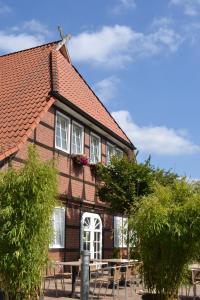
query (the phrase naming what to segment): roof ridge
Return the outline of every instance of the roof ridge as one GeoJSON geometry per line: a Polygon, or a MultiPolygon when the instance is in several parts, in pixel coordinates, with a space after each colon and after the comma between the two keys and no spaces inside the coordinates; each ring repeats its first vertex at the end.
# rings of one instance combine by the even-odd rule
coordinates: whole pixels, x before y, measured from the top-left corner
{"type": "Polygon", "coordinates": [[[133,144],[127,135],[117,122],[109,111],[98,96],[96,94],[84,78],[79,72],[73,64],[71,64],[71,65],[78,74],[88,87],[100,103],[103,106],[106,111],[110,116],[113,120],[117,126],[124,134],[127,138],[129,140],[130,144],[134,146],[133,144]]]}
{"type": "Polygon", "coordinates": [[[46,43],[33,47],[29,48],[16,51],[9,53],[5,53],[7,54],[0,55],[0,59],[2,57],[9,56],[20,53],[32,50],[38,48],[51,45],[53,44],[57,44],[62,40],[59,40],[55,41],[46,43]]]}

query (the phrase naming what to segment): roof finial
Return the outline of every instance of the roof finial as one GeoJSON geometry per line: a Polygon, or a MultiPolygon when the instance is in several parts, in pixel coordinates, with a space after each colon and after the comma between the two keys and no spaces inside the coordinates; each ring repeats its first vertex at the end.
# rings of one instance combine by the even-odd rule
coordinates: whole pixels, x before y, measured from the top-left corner
{"type": "Polygon", "coordinates": [[[61,26],[58,26],[58,30],[60,34],[60,36],[62,40],[64,39],[64,35],[63,30],[61,26]]]}
{"type": "Polygon", "coordinates": [[[71,35],[70,34],[64,35],[63,30],[61,26],[58,26],[58,30],[60,34],[61,40],[58,45],[57,44],[56,50],[59,50],[63,47],[61,46],[65,46],[65,47],[67,54],[69,62],[71,63],[71,61],[67,47],[67,45],[66,45],[69,40],[71,39],[71,35]]]}

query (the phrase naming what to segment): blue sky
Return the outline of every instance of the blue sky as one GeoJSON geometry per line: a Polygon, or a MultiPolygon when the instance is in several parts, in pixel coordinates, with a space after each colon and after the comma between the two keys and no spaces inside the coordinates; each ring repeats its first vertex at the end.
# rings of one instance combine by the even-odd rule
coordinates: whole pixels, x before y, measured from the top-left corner
{"type": "Polygon", "coordinates": [[[83,0],[32,1],[22,0],[0,0],[0,54],[35,46],[43,43],[60,39],[56,26],[61,25],[66,33],[70,33],[72,37],[69,43],[69,49],[72,61],[96,92],[128,135],[139,150],[138,160],[142,161],[151,154],[153,165],[173,170],[192,179],[200,178],[200,171],[199,167],[200,155],[199,113],[200,109],[200,0],[83,0]]]}

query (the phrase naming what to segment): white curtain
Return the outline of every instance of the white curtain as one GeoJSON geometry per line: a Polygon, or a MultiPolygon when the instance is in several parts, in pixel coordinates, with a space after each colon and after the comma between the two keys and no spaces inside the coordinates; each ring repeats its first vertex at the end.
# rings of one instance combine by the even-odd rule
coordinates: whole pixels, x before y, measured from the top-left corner
{"type": "Polygon", "coordinates": [[[82,154],[83,150],[83,144],[82,146],[83,136],[83,128],[75,124],[73,124],[72,137],[72,153],[77,154],[82,154]]]}
{"type": "Polygon", "coordinates": [[[127,247],[127,242],[126,244],[127,236],[127,231],[128,227],[127,218],[119,216],[114,216],[114,247],[127,247]]]}
{"type": "Polygon", "coordinates": [[[54,209],[53,218],[54,236],[54,241],[53,239],[52,247],[64,248],[64,244],[65,230],[65,210],[62,208],[56,208],[54,209]]]}

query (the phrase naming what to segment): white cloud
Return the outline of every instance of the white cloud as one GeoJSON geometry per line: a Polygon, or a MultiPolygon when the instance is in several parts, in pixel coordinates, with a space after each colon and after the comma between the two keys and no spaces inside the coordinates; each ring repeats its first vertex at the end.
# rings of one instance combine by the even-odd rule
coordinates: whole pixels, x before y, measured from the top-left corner
{"type": "Polygon", "coordinates": [[[11,52],[29,48],[40,45],[40,44],[44,43],[44,38],[41,36],[30,35],[25,33],[17,34],[8,34],[2,31],[0,31],[0,51],[11,52]]]}
{"type": "Polygon", "coordinates": [[[87,32],[83,32],[73,37],[69,45],[70,52],[73,60],[81,62],[82,61],[92,63],[102,64],[106,67],[121,67],[127,62],[133,61],[138,58],[152,56],[162,53],[167,53],[176,51],[182,42],[183,40],[181,36],[168,26],[161,26],[154,31],[147,34],[135,31],[131,28],[127,26],[116,25],[112,27],[108,26],[101,27],[103,28],[99,31],[87,32]]]}
{"type": "Polygon", "coordinates": [[[172,128],[168,128],[164,126],[139,126],[132,120],[130,115],[128,111],[119,111],[111,113],[113,116],[123,129],[130,138],[139,151],[152,154],[167,155],[171,155],[192,154],[200,151],[200,147],[191,141],[186,134],[186,130],[182,131],[182,130],[178,131],[172,128]]]}
{"type": "Polygon", "coordinates": [[[26,30],[28,30],[35,33],[39,33],[47,36],[48,34],[49,36],[50,32],[45,25],[38,21],[34,19],[27,21],[23,23],[23,28],[26,30]]]}
{"type": "Polygon", "coordinates": [[[0,15],[3,14],[7,14],[11,12],[12,10],[11,9],[8,5],[4,4],[0,1],[0,15]]]}
{"type": "Polygon", "coordinates": [[[191,45],[195,45],[196,43],[200,41],[200,37],[199,33],[200,31],[200,22],[196,21],[198,22],[189,22],[185,24],[182,26],[183,34],[184,34],[186,39],[188,40],[191,45]]]}
{"type": "Polygon", "coordinates": [[[114,76],[110,76],[110,77],[104,79],[98,82],[94,85],[94,89],[97,95],[103,102],[107,102],[115,97],[117,93],[117,87],[119,83],[119,79],[118,78],[114,76]]]}
{"type": "Polygon", "coordinates": [[[136,1],[134,0],[121,0],[118,2],[122,3],[120,4],[127,8],[135,8],[136,6],[136,1]]]}
{"type": "Polygon", "coordinates": [[[135,9],[136,7],[136,1],[134,0],[118,0],[116,6],[114,6],[113,10],[112,8],[112,13],[116,14],[120,14],[125,10],[131,9],[135,9]]]}
{"type": "Polygon", "coordinates": [[[37,46],[42,44],[46,42],[46,37],[50,35],[50,33],[48,29],[40,22],[36,20],[32,19],[32,20],[24,22],[22,24],[14,26],[5,30],[0,31],[0,51],[5,52],[11,52],[29,48],[37,46]]]}
{"type": "Polygon", "coordinates": [[[161,27],[167,27],[171,25],[172,25],[173,22],[172,19],[171,19],[167,17],[163,17],[159,18],[155,18],[152,23],[151,26],[151,28],[155,30],[161,27]]]}
{"type": "Polygon", "coordinates": [[[198,15],[200,11],[200,0],[170,0],[170,5],[180,6],[183,10],[185,15],[192,16],[190,17],[198,15]]]}

